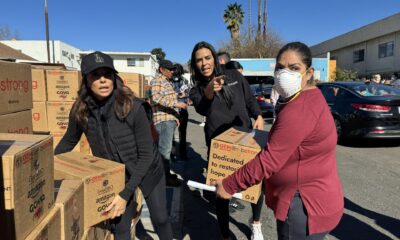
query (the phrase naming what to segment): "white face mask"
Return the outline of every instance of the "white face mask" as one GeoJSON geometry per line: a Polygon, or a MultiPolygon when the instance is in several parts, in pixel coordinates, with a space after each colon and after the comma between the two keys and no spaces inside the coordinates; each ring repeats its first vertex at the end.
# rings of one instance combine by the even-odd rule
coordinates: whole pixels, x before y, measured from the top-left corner
{"type": "Polygon", "coordinates": [[[302,78],[302,74],[298,72],[289,70],[290,69],[282,69],[275,72],[275,82],[274,87],[276,91],[277,91],[279,95],[285,98],[288,98],[294,95],[300,91],[301,89],[302,78]]]}

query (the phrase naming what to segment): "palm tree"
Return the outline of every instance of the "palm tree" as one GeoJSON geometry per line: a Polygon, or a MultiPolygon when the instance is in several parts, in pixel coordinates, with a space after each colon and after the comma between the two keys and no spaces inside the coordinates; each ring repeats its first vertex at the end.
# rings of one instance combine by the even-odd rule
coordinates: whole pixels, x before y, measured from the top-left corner
{"type": "Polygon", "coordinates": [[[262,0],[258,0],[258,22],[257,33],[257,37],[258,39],[261,35],[261,25],[262,13],[261,6],[262,8],[261,1],[262,0]]]}
{"type": "Polygon", "coordinates": [[[223,19],[224,17],[224,22],[227,26],[227,29],[230,31],[231,35],[231,39],[236,42],[239,38],[240,32],[240,26],[243,22],[244,12],[243,12],[241,4],[235,3],[233,4],[229,4],[224,12],[223,19]]]}
{"type": "Polygon", "coordinates": [[[265,42],[267,33],[266,27],[267,21],[267,0],[264,0],[264,4],[263,19],[263,39],[265,42]]]}
{"type": "Polygon", "coordinates": [[[252,36],[251,31],[252,27],[251,20],[251,1],[253,0],[248,0],[248,34],[249,40],[250,40],[252,36]]]}

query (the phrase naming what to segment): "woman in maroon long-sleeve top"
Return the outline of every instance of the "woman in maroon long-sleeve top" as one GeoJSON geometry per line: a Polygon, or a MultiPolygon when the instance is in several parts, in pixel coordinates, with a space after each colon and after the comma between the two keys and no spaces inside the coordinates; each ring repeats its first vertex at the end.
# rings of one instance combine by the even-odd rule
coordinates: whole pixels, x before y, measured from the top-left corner
{"type": "Polygon", "coordinates": [[[277,222],[278,239],[321,239],[338,224],[343,213],[344,205],[343,194],[336,166],[336,149],[337,135],[333,119],[328,106],[319,89],[314,86],[312,59],[310,50],[304,43],[294,42],[284,46],[277,55],[275,73],[275,88],[283,99],[280,104],[276,120],[270,132],[267,145],[256,157],[233,174],[221,181],[216,182],[217,194],[223,198],[230,198],[233,193],[238,192],[262,181],[265,183],[266,204],[274,211],[277,222]]]}

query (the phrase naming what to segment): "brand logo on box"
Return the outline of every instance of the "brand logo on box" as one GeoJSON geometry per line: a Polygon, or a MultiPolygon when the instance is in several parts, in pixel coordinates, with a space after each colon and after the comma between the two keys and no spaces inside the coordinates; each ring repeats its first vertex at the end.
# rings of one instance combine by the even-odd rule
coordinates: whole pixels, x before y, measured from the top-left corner
{"type": "Polygon", "coordinates": [[[46,198],[44,194],[42,194],[39,198],[34,201],[29,207],[29,211],[30,213],[34,213],[34,217],[36,218],[40,218],[40,217],[43,213],[43,202],[44,202],[46,198]]]}
{"type": "Polygon", "coordinates": [[[40,113],[33,113],[33,120],[35,121],[39,121],[41,117],[40,118],[40,113]]]}
{"type": "Polygon", "coordinates": [[[8,133],[25,134],[28,134],[29,132],[29,128],[27,127],[23,127],[25,128],[14,129],[10,129],[9,128],[8,133]]]}
{"type": "Polygon", "coordinates": [[[32,89],[35,90],[38,88],[38,82],[35,80],[33,80],[32,83],[32,89]]]}
{"type": "Polygon", "coordinates": [[[11,80],[7,79],[5,80],[1,80],[0,83],[0,90],[3,91],[18,91],[22,89],[25,93],[28,92],[29,88],[29,84],[28,80],[11,80]]]}

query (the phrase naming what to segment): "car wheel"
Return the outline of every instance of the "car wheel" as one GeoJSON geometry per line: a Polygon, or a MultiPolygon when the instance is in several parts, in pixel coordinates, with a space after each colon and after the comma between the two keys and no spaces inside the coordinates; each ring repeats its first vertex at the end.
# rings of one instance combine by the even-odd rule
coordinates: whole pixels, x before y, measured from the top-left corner
{"type": "Polygon", "coordinates": [[[342,124],[338,118],[336,117],[334,117],[334,121],[337,132],[338,141],[342,139],[343,137],[343,132],[342,134],[343,127],[342,129],[342,124]]]}

